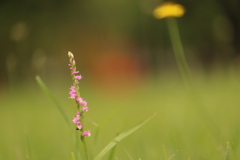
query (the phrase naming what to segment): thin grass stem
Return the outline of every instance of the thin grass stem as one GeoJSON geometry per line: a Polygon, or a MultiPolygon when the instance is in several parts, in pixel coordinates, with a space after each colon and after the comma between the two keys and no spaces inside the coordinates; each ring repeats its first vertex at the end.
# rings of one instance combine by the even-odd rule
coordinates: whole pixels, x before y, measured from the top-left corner
{"type": "Polygon", "coordinates": [[[89,159],[88,156],[87,143],[86,145],[85,137],[83,136],[81,136],[81,141],[82,141],[85,154],[87,160],[89,159]]]}
{"type": "Polygon", "coordinates": [[[208,112],[200,100],[197,92],[192,80],[189,67],[186,60],[185,55],[180,36],[176,19],[174,18],[167,18],[167,22],[169,31],[170,37],[174,52],[176,61],[181,74],[184,81],[186,85],[188,85],[191,91],[191,95],[193,99],[196,104],[194,105],[196,110],[200,117],[208,127],[211,131],[214,136],[219,133],[219,128],[215,121],[214,120],[208,112]]]}

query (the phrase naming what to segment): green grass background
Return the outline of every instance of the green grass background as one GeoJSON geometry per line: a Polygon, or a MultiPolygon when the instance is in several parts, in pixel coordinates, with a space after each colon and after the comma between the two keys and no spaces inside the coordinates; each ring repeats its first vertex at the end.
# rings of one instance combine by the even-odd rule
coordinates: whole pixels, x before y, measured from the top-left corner
{"type": "MultiPolygon", "coordinates": [[[[154,80],[150,78],[142,80],[135,85],[124,89],[103,87],[98,87],[89,83],[85,80],[80,83],[81,95],[88,100],[90,110],[85,114],[86,128],[92,130],[92,136],[87,138],[87,142],[89,153],[91,159],[119,133],[129,129],[143,120],[157,112],[158,114],[153,119],[140,129],[125,139],[117,145],[115,157],[120,160],[134,159],[149,160],[153,160],[164,159],[163,146],[164,145],[168,159],[185,160],[215,160],[228,159],[235,160],[240,159],[240,150],[239,146],[240,134],[239,126],[240,108],[240,78],[236,71],[229,71],[224,73],[219,72],[206,76],[202,74],[194,74],[193,78],[199,95],[198,97],[217,125],[206,125],[207,121],[202,119],[198,112],[196,112],[190,90],[183,82],[178,74],[166,74],[161,76],[154,80]],[[95,138],[97,125],[101,123],[108,115],[112,115],[101,128],[98,138],[95,138]],[[218,126],[219,132],[211,132],[218,126]],[[226,155],[228,141],[230,146],[226,157],[226,155]]],[[[55,106],[43,93],[36,83],[19,88],[15,88],[10,91],[2,90],[0,97],[0,159],[7,160],[22,160],[26,159],[41,160],[64,160],[71,159],[71,152],[75,152],[75,135],[74,124],[70,129],[55,106]]],[[[56,80],[56,83],[45,82],[54,95],[64,107],[70,119],[74,116],[75,108],[74,102],[68,98],[68,89],[71,84],[70,77],[67,81],[60,78],[56,80]]],[[[81,149],[82,144],[79,142],[81,149]]],[[[108,155],[104,157],[107,159],[108,155]]]]}

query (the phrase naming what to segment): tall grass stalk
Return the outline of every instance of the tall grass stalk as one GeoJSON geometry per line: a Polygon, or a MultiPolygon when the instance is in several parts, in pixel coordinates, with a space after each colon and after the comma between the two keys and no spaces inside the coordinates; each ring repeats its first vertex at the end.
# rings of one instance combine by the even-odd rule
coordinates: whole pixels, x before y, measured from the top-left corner
{"type": "Polygon", "coordinates": [[[185,55],[180,36],[176,19],[174,18],[167,18],[167,21],[170,37],[177,64],[183,79],[186,85],[188,85],[191,91],[191,95],[193,99],[196,104],[194,105],[196,110],[200,117],[208,127],[211,131],[214,136],[215,138],[217,133],[218,135],[219,130],[218,126],[215,122],[214,120],[208,112],[200,100],[199,96],[197,92],[194,84],[192,80],[189,67],[187,63],[185,55]]]}
{"type": "Polygon", "coordinates": [[[57,108],[57,109],[61,114],[61,115],[64,119],[66,123],[67,123],[70,128],[71,126],[70,121],[68,117],[67,113],[63,107],[59,102],[49,90],[47,86],[45,84],[40,77],[40,76],[37,75],[35,78],[38,84],[47,97],[49,97],[50,100],[54,103],[57,108]]]}

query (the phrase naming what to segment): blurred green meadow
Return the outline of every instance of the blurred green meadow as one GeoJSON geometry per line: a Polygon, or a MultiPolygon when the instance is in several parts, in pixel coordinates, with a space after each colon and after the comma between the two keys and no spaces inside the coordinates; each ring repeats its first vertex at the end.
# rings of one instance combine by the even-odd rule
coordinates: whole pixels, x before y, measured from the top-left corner
{"type": "MultiPolygon", "coordinates": [[[[0,136],[0,160],[75,160],[70,156],[73,152],[77,160],[85,160],[83,153],[83,146],[73,124],[69,127],[56,106],[42,91],[35,80],[35,76],[39,75],[62,106],[70,122],[76,111],[75,103],[68,98],[69,88],[72,84],[68,65],[67,51],[73,52],[77,65],[77,69],[83,77],[80,84],[81,95],[87,100],[89,109],[85,116],[86,129],[90,129],[92,133],[91,137],[86,137],[90,160],[100,153],[102,149],[118,135],[132,128],[151,116],[157,115],[138,130],[118,143],[112,160],[236,160],[240,160],[240,128],[239,124],[240,102],[240,71],[239,67],[240,47],[240,1],[200,1],[180,0],[176,1],[184,7],[185,14],[176,19],[180,35],[174,38],[169,31],[167,19],[157,19],[152,15],[155,8],[164,3],[164,0],[126,0],[112,1],[108,0],[68,1],[49,0],[45,1],[13,0],[1,0],[0,5],[0,123],[1,127],[0,136]],[[180,52],[179,47],[174,49],[171,42],[176,39],[183,45],[186,61],[183,57],[180,62],[176,56],[176,52],[180,52]],[[189,66],[192,75],[192,79],[195,89],[189,87],[182,78],[188,77],[187,70],[189,66]],[[181,77],[181,64],[185,65],[185,77],[181,77]]],[[[111,160],[111,151],[102,158],[111,160]]]]}
{"type": "MultiPolygon", "coordinates": [[[[91,137],[87,138],[87,142],[90,158],[91,159],[103,149],[117,134],[122,132],[131,128],[146,118],[156,113],[158,113],[153,119],[140,129],[119,143],[116,148],[115,159],[164,159],[165,153],[169,159],[193,159],[197,160],[210,159],[240,159],[239,136],[239,108],[240,102],[239,97],[240,91],[239,74],[232,69],[227,72],[215,72],[210,76],[198,73],[193,76],[200,100],[217,125],[207,124],[195,109],[190,90],[184,84],[179,75],[175,73],[162,75],[156,79],[147,78],[140,80],[136,85],[126,86],[119,89],[119,86],[103,87],[97,87],[87,82],[87,75],[80,85],[81,94],[88,100],[90,110],[85,115],[86,128],[91,129],[92,133],[91,137]],[[96,136],[97,125],[102,123],[98,137],[96,136]],[[212,132],[212,128],[218,130],[217,132],[212,132]],[[227,145],[229,141],[229,150],[227,145]],[[164,153],[163,145],[166,151],[164,153]]],[[[0,121],[1,125],[0,140],[0,159],[16,159],[20,160],[25,159],[35,159],[62,160],[71,159],[71,152],[75,152],[75,125],[69,128],[56,107],[41,90],[36,84],[23,86],[15,90],[1,92],[0,111],[0,121]]],[[[53,94],[64,107],[71,120],[75,111],[75,105],[73,101],[68,98],[68,88],[71,83],[70,78],[57,79],[57,84],[52,81],[47,81],[46,83],[53,94]]],[[[79,142],[80,148],[82,147],[81,141],[79,142]]],[[[109,155],[106,155],[104,159],[107,159],[109,155]]]]}

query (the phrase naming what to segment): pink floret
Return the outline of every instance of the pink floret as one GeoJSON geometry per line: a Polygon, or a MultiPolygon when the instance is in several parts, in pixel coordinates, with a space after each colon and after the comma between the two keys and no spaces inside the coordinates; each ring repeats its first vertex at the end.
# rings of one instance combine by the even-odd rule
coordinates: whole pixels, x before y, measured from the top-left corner
{"type": "Polygon", "coordinates": [[[79,117],[78,117],[74,117],[72,121],[74,122],[72,123],[76,123],[81,120],[80,119],[79,117]]]}
{"type": "Polygon", "coordinates": [[[90,136],[91,135],[90,131],[91,132],[89,129],[88,131],[84,131],[82,135],[83,136],[90,136]]]}
{"type": "Polygon", "coordinates": [[[78,111],[76,111],[76,116],[79,116],[80,114],[80,112],[78,111]]]}
{"type": "Polygon", "coordinates": [[[82,76],[80,74],[79,76],[75,76],[75,79],[78,80],[82,79],[82,76]]]}
{"type": "Polygon", "coordinates": [[[77,96],[76,101],[81,102],[82,100],[82,98],[81,97],[78,97],[77,96]]]}
{"type": "Polygon", "coordinates": [[[80,103],[78,104],[85,106],[87,105],[87,101],[80,101],[80,103]]]}
{"type": "Polygon", "coordinates": [[[83,111],[88,111],[89,109],[87,106],[85,107],[83,107],[83,111]]]}
{"type": "Polygon", "coordinates": [[[76,71],[72,73],[74,75],[79,73],[79,71],[76,71]]]}
{"type": "Polygon", "coordinates": [[[80,122],[77,122],[77,126],[76,126],[79,130],[82,129],[82,126],[80,122]]]}
{"type": "Polygon", "coordinates": [[[70,94],[70,97],[67,98],[74,99],[75,99],[77,95],[75,94],[70,94]]]}
{"type": "Polygon", "coordinates": [[[75,86],[72,86],[68,89],[73,90],[75,89],[75,86]]]}

